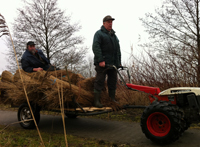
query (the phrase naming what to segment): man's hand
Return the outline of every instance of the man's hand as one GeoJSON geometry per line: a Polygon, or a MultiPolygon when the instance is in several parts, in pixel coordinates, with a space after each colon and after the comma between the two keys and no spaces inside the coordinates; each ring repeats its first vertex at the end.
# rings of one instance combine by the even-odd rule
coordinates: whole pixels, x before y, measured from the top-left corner
{"type": "Polygon", "coordinates": [[[123,71],[124,69],[122,65],[121,65],[118,67],[121,68],[123,71]]]}
{"type": "Polygon", "coordinates": [[[39,68],[41,67],[37,68],[37,70],[43,71],[43,68],[39,68]]]}
{"type": "Polygon", "coordinates": [[[101,62],[99,64],[100,67],[105,67],[105,61],[101,62]]]}
{"type": "Polygon", "coordinates": [[[33,68],[33,71],[43,71],[43,68],[39,67],[40,68],[33,68]]]}

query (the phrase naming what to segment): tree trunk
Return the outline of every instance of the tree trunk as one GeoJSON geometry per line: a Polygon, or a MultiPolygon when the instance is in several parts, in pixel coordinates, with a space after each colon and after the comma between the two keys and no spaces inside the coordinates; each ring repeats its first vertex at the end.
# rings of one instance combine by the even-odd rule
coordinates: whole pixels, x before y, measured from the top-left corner
{"type": "Polygon", "coordinates": [[[200,40],[199,25],[199,4],[198,6],[199,1],[197,0],[197,11],[196,9],[197,16],[196,14],[197,18],[197,46],[198,60],[198,64],[197,67],[198,65],[197,70],[197,79],[198,87],[200,87],[200,40]]]}

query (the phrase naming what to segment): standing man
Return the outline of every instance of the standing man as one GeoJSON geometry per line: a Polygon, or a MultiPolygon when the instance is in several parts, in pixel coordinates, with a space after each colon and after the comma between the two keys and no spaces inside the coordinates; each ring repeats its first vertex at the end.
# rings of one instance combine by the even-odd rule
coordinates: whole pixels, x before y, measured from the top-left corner
{"type": "Polygon", "coordinates": [[[109,16],[104,17],[103,20],[103,24],[101,27],[101,29],[96,32],[94,36],[92,50],[93,48],[94,58],[94,62],[96,73],[97,71],[96,78],[94,84],[94,105],[100,108],[104,106],[100,103],[101,93],[102,89],[103,89],[106,76],[107,75],[108,76],[107,81],[109,95],[114,102],[115,100],[115,96],[117,77],[117,72],[114,68],[112,69],[108,69],[105,67],[107,64],[111,65],[115,65],[116,67],[120,67],[121,65],[121,53],[120,48],[119,41],[116,35],[115,36],[115,32],[112,28],[112,24],[115,19],[108,15],[109,16]]]}
{"type": "Polygon", "coordinates": [[[22,65],[22,69],[27,72],[32,72],[45,70],[47,70],[45,71],[50,70],[50,71],[55,70],[55,67],[51,65],[49,61],[45,56],[42,51],[43,50],[36,49],[35,47],[35,43],[33,41],[29,41],[26,46],[27,48],[22,57],[21,61],[22,65]]]}

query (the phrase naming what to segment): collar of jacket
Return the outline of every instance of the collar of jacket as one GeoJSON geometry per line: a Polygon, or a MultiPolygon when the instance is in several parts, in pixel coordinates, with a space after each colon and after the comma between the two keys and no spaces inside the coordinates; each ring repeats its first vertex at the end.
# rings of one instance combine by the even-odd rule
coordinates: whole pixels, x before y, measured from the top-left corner
{"type": "MultiPolygon", "coordinates": [[[[27,48],[26,50],[27,56],[34,56],[30,51],[29,52],[27,48]]],[[[36,53],[38,53],[38,49],[36,49],[36,53]]]]}
{"type": "MultiPolygon", "coordinates": [[[[102,24],[101,29],[102,31],[108,34],[109,32],[102,24]]],[[[115,32],[112,28],[111,32],[112,31],[114,35],[115,33],[115,32]]]]}

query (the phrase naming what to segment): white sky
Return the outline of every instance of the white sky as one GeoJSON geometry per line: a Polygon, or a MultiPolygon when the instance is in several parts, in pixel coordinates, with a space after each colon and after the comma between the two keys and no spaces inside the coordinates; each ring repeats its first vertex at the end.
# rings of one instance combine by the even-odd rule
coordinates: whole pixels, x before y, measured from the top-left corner
{"type": "MultiPolygon", "coordinates": [[[[133,52],[137,52],[141,48],[137,47],[139,35],[141,35],[141,41],[148,41],[146,32],[144,34],[144,29],[139,18],[144,17],[146,13],[150,12],[154,12],[155,8],[161,6],[162,0],[123,0],[125,1],[119,0],[120,1],[112,0],[100,0],[102,1],[96,0],[58,0],[58,7],[62,9],[62,10],[66,10],[66,14],[72,14],[72,22],[78,22],[82,27],[81,31],[78,34],[82,35],[85,39],[85,45],[89,47],[89,55],[93,57],[92,48],[92,44],[94,33],[101,27],[103,18],[107,15],[111,15],[115,20],[113,23],[113,28],[120,41],[121,50],[122,56],[122,61],[127,61],[130,52],[130,46],[133,45],[133,52]]],[[[0,6],[0,12],[5,18],[11,30],[11,24],[17,16],[16,12],[18,8],[22,6],[22,0],[0,0],[1,5],[0,6]]],[[[5,46],[4,37],[0,38],[0,73],[5,70],[6,70],[5,65],[6,67],[7,62],[5,58],[5,54],[7,47],[5,46]]]]}

